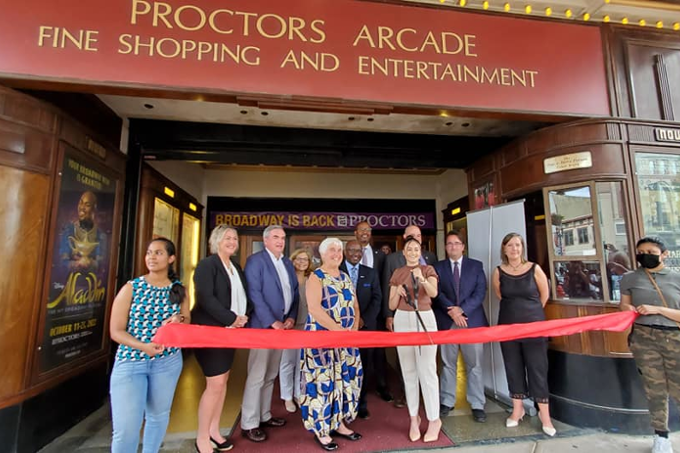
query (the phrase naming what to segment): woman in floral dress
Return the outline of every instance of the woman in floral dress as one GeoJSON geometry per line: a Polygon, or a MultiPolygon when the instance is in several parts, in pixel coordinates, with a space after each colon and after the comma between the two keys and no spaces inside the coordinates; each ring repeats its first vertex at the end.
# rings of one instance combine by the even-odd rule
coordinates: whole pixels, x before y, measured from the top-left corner
{"type": "MultiPolygon", "coordinates": [[[[301,386],[300,405],[302,418],[306,429],[315,434],[315,439],[325,451],[332,451],[339,448],[331,436],[338,436],[354,441],[361,439],[361,435],[348,428],[347,424],[356,418],[363,375],[360,356],[358,348],[335,348],[331,349],[302,349],[301,354],[301,386]]],[[[309,277],[306,287],[308,314],[305,330],[312,331],[330,330],[335,331],[349,331],[358,329],[360,316],[359,307],[351,281],[348,275],[340,271],[339,267],[343,259],[343,244],[338,238],[327,238],[320,244],[319,249],[323,264],[309,277]]]]}

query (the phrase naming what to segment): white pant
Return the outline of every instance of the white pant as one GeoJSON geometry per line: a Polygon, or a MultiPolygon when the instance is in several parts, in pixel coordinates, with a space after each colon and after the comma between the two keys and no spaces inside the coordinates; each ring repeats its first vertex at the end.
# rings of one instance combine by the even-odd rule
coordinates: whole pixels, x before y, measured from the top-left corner
{"type": "Polygon", "coordinates": [[[248,373],[243,395],[241,421],[241,427],[244,431],[259,427],[260,423],[271,419],[271,406],[274,383],[278,373],[281,359],[281,350],[251,349],[249,353],[248,365],[247,367],[248,373]]]}
{"type": "Polygon", "coordinates": [[[280,396],[282,400],[287,401],[300,398],[300,353],[301,355],[300,349],[287,349],[282,352],[281,362],[279,372],[280,396]]]}
{"type": "MultiPolygon", "coordinates": [[[[423,399],[428,420],[433,421],[439,419],[439,383],[436,364],[437,348],[436,344],[427,346],[398,346],[397,350],[403,377],[406,400],[409,411],[409,415],[413,417],[418,415],[420,398],[419,392],[422,392],[423,399]]],[[[394,317],[394,332],[423,332],[422,328],[415,312],[397,310],[394,317]]],[[[437,331],[436,318],[430,309],[420,313],[428,333],[437,331]]]]}

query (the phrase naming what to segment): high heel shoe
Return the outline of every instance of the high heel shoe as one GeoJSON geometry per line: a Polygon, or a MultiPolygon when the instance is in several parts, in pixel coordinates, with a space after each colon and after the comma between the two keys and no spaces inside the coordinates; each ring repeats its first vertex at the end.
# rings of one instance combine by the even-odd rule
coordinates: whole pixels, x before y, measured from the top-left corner
{"type": "Polygon", "coordinates": [[[546,425],[542,426],[542,430],[544,433],[545,434],[550,437],[554,437],[556,434],[556,430],[554,427],[544,426],[546,425]]]}
{"type": "Polygon", "coordinates": [[[525,415],[525,413],[521,413],[523,414],[517,420],[513,419],[510,417],[506,418],[505,424],[507,429],[508,428],[513,428],[518,426],[519,424],[523,419],[525,415]]]}
{"type": "Polygon", "coordinates": [[[438,423],[439,425],[435,435],[430,433],[431,426],[433,422],[431,421],[427,431],[424,436],[423,439],[424,443],[434,442],[438,440],[440,432],[441,432],[441,426],[442,424],[440,419],[439,419],[433,423],[439,422],[438,423]]]}
{"type": "Polygon", "coordinates": [[[409,433],[409,438],[411,442],[416,442],[420,439],[421,435],[420,428],[421,419],[419,415],[417,420],[418,424],[418,430],[417,435],[414,435],[412,430],[410,428],[409,433]]]}

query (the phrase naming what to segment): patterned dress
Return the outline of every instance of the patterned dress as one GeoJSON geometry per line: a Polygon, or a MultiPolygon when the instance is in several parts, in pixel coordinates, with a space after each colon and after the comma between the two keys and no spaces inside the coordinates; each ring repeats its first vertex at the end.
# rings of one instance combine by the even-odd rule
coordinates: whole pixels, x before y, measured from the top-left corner
{"type": "MultiPolygon", "coordinates": [[[[300,401],[301,413],[305,428],[319,437],[329,436],[330,432],[339,428],[341,421],[350,422],[356,418],[363,375],[362,366],[358,348],[336,348],[332,349],[301,349],[301,388],[300,401]]],[[[321,305],[332,319],[346,328],[353,327],[355,319],[355,298],[351,280],[345,273],[341,273],[338,279],[317,268],[313,273],[321,280],[322,290],[321,305]]],[[[304,330],[313,331],[328,330],[321,326],[309,313],[304,330]]]]}

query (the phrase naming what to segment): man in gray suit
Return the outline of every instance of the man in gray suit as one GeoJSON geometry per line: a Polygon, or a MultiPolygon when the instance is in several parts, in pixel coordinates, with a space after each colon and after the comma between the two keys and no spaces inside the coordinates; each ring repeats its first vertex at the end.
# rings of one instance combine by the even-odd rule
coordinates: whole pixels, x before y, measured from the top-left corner
{"type": "MultiPolygon", "coordinates": [[[[393,323],[394,311],[389,309],[389,297],[390,289],[389,282],[393,272],[397,269],[406,265],[406,260],[402,251],[397,251],[386,256],[383,272],[383,315],[385,319],[386,328],[390,331],[393,331],[393,323]]],[[[422,244],[422,234],[420,228],[415,225],[410,225],[404,230],[403,238],[405,239],[410,236],[414,238],[422,244]]],[[[421,265],[434,265],[437,261],[436,255],[432,252],[423,249],[421,256],[421,265]]],[[[402,382],[400,396],[394,400],[395,407],[405,407],[403,384],[402,382]]],[[[399,375],[401,381],[401,372],[399,375]]]]}

